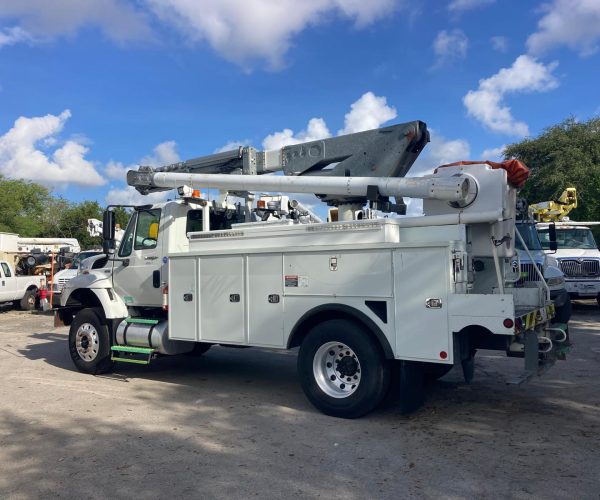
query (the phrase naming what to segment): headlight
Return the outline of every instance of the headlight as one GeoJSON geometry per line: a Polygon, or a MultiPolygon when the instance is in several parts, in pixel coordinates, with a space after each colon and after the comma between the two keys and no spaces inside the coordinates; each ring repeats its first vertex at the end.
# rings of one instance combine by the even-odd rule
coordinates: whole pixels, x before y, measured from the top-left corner
{"type": "Polygon", "coordinates": [[[564,277],[560,276],[559,277],[555,277],[547,279],[547,285],[550,286],[556,286],[563,285],[565,282],[564,277]]]}

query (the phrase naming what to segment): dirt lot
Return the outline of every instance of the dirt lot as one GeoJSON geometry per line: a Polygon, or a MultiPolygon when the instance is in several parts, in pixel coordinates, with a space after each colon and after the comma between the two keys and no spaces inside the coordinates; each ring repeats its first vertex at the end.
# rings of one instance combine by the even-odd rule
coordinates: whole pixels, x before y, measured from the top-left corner
{"type": "Polygon", "coordinates": [[[67,328],[54,328],[51,317],[2,309],[0,315],[0,498],[181,498],[285,498],[289,497],[362,498],[444,497],[449,498],[600,498],[600,313],[595,303],[581,303],[577,304],[570,334],[575,345],[566,362],[559,363],[543,377],[519,387],[505,385],[505,380],[520,369],[520,360],[504,358],[503,353],[485,352],[478,355],[475,382],[465,385],[457,369],[429,388],[426,406],[410,417],[402,416],[397,406],[388,407],[356,421],[329,418],[317,412],[303,396],[295,371],[296,353],[215,347],[202,358],[179,357],[156,360],[149,367],[125,365],[112,375],[93,377],[75,372],[67,351],[67,328]]]}

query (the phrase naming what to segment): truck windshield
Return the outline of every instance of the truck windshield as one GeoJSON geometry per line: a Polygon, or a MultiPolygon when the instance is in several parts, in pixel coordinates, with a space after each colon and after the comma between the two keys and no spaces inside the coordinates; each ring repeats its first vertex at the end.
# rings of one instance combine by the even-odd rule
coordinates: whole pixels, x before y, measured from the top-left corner
{"type": "MultiPolygon", "coordinates": [[[[556,227],[557,239],[557,245],[559,249],[596,249],[597,246],[590,228],[575,227],[571,228],[564,228],[556,227]]],[[[539,230],[541,242],[544,249],[549,249],[549,231],[546,227],[539,230]]]]}
{"type": "MultiPolygon", "coordinates": [[[[536,230],[535,224],[529,223],[516,223],[516,229],[522,237],[526,245],[529,250],[542,250],[542,246],[540,242],[540,239],[536,230]]],[[[515,248],[521,250],[525,250],[519,238],[516,236],[515,248]]]]}
{"type": "Polygon", "coordinates": [[[82,261],[85,259],[99,254],[101,252],[82,252],[76,257],[71,266],[71,269],[78,269],[82,261]]]}

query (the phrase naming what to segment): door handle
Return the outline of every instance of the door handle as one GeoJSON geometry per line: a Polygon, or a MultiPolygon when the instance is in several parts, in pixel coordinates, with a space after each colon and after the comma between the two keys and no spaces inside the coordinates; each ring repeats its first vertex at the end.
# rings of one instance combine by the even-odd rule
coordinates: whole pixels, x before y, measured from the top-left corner
{"type": "Polygon", "coordinates": [[[124,267],[127,267],[129,265],[130,261],[129,259],[123,259],[122,262],[124,267]]]}

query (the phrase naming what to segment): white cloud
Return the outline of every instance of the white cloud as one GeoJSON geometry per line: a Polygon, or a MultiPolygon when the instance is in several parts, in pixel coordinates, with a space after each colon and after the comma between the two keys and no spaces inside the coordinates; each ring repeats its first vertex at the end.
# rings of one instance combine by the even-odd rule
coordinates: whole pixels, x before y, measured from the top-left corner
{"type": "Polygon", "coordinates": [[[468,38],[462,30],[458,29],[455,29],[449,32],[445,30],[440,31],[433,42],[433,49],[436,56],[436,60],[434,66],[436,68],[464,59],[466,57],[469,43],[468,38]]]}
{"type": "Polygon", "coordinates": [[[214,152],[215,153],[225,152],[234,150],[239,148],[240,147],[245,147],[250,145],[251,141],[249,139],[245,139],[240,141],[234,140],[228,141],[226,144],[221,147],[216,149],[214,152]]]}
{"type": "Polygon", "coordinates": [[[105,180],[98,174],[94,164],[85,158],[88,148],[82,144],[83,140],[69,139],[50,153],[46,150],[59,144],[57,136],[63,129],[66,121],[70,118],[71,114],[67,109],[57,116],[49,114],[45,116],[31,118],[21,117],[16,120],[13,127],[5,134],[0,137],[0,173],[9,178],[22,178],[56,186],[57,185],[75,184],[83,186],[98,186],[104,184],[105,180]],[[39,149],[39,143],[41,143],[45,150],[39,149]]]}
{"type": "Polygon", "coordinates": [[[176,163],[181,161],[179,155],[176,150],[176,142],[171,140],[172,141],[166,141],[159,144],[153,149],[153,154],[145,156],[140,160],[140,165],[151,166],[161,166],[176,163]]]}
{"type": "Polygon", "coordinates": [[[415,163],[409,172],[408,176],[413,177],[431,174],[435,168],[440,165],[462,160],[466,160],[470,159],[470,146],[467,140],[463,139],[457,139],[449,140],[432,129],[430,129],[430,137],[431,141],[417,159],[415,163]]]}
{"type": "Polygon", "coordinates": [[[29,33],[18,26],[14,26],[16,27],[11,27],[0,30],[0,47],[12,45],[19,43],[32,43],[36,40],[29,33]]]}
{"type": "Polygon", "coordinates": [[[264,150],[275,150],[287,146],[303,142],[307,142],[327,138],[332,136],[325,122],[322,118],[313,118],[309,120],[306,129],[296,134],[291,129],[287,128],[279,132],[276,132],[265,137],[262,143],[264,150]]]}
{"type": "Polygon", "coordinates": [[[179,33],[190,43],[207,43],[224,58],[248,69],[264,61],[272,70],[284,66],[285,55],[293,43],[293,38],[309,27],[327,22],[334,18],[351,22],[358,29],[368,26],[406,4],[406,0],[286,0],[53,0],[50,5],[46,0],[1,0],[0,5],[0,20],[12,23],[11,27],[0,33],[0,46],[22,42],[45,41],[64,36],[75,36],[82,28],[95,27],[110,39],[119,42],[138,40],[155,42],[158,38],[151,28],[151,23],[169,27],[179,33]]]}
{"type": "Polygon", "coordinates": [[[460,12],[492,4],[496,1],[494,0],[452,0],[448,5],[448,10],[451,12],[460,12]]]}
{"type": "Polygon", "coordinates": [[[494,36],[490,38],[490,39],[493,49],[499,52],[505,53],[508,49],[509,42],[507,37],[503,36],[494,36]]]}
{"type": "Polygon", "coordinates": [[[121,162],[116,162],[112,160],[107,163],[105,168],[104,173],[108,178],[119,180],[125,180],[127,171],[137,166],[131,165],[126,166],[121,162]]]}
{"type": "MultiPolygon", "coordinates": [[[[9,29],[23,30],[30,37],[34,37],[38,40],[51,39],[55,37],[75,35],[81,28],[89,26],[96,26],[108,37],[119,42],[131,40],[148,39],[151,31],[148,25],[147,15],[134,6],[132,2],[121,0],[53,0],[50,4],[45,0],[1,0],[0,5],[0,19],[7,19],[11,21],[17,21],[17,26],[9,29]]],[[[28,41],[26,38],[18,41],[28,41]]]]}
{"type": "Polygon", "coordinates": [[[176,150],[176,141],[166,141],[159,144],[153,148],[153,153],[149,155],[144,156],[139,162],[126,165],[119,161],[110,160],[106,165],[104,172],[105,176],[115,180],[126,181],[127,170],[137,170],[140,165],[149,166],[161,166],[179,162],[180,158],[176,150]]]}
{"type": "Polygon", "coordinates": [[[203,0],[200,6],[198,0],[145,0],[145,2],[161,21],[173,26],[180,31],[192,42],[205,41],[222,56],[235,63],[249,68],[255,60],[265,60],[271,68],[280,68],[284,63],[284,56],[292,44],[292,38],[308,27],[323,22],[333,15],[352,21],[359,28],[369,25],[381,17],[389,15],[402,0],[371,0],[367,2],[360,0],[262,0],[203,0]]]}
{"type": "Polygon", "coordinates": [[[351,105],[351,109],[345,116],[344,122],[345,126],[338,133],[338,135],[353,133],[378,128],[386,122],[397,117],[397,112],[395,108],[387,105],[386,97],[373,95],[375,94],[369,91],[364,94],[356,101],[351,105]]]}
{"type": "Polygon", "coordinates": [[[542,54],[554,47],[565,45],[585,56],[591,55],[598,51],[600,36],[600,0],[554,0],[553,2],[544,4],[541,9],[545,13],[538,23],[538,30],[527,39],[527,46],[530,52],[537,55],[542,54]]]}
{"type": "Polygon", "coordinates": [[[124,188],[114,188],[109,190],[105,199],[107,205],[141,205],[159,203],[165,201],[170,193],[169,191],[159,192],[143,195],[136,191],[133,187],[128,186],[124,188]]]}
{"type": "MultiPolygon", "coordinates": [[[[369,91],[362,95],[358,100],[351,104],[351,110],[345,114],[344,123],[344,128],[338,131],[338,135],[353,133],[381,127],[381,125],[397,116],[396,109],[387,105],[386,98],[375,94],[369,91]]],[[[265,150],[274,150],[294,144],[327,138],[332,135],[326,123],[323,118],[311,118],[308,123],[306,129],[296,133],[291,129],[287,128],[269,135],[263,140],[262,145],[265,150]]]]}
{"type": "Polygon", "coordinates": [[[508,106],[503,105],[504,95],[521,92],[541,92],[551,90],[558,86],[558,82],[552,73],[557,66],[557,61],[546,65],[527,55],[520,55],[509,68],[503,68],[490,78],[479,80],[479,89],[470,91],[462,98],[469,114],[481,122],[492,131],[517,136],[526,136],[530,133],[527,124],[523,122],[515,120],[508,106]]]}
{"type": "Polygon", "coordinates": [[[486,149],[482,152],[481,159],[484,160],[501,161],[504,157],[504,151],[507,145],[503,145],[498,147],[486,149]]]}

